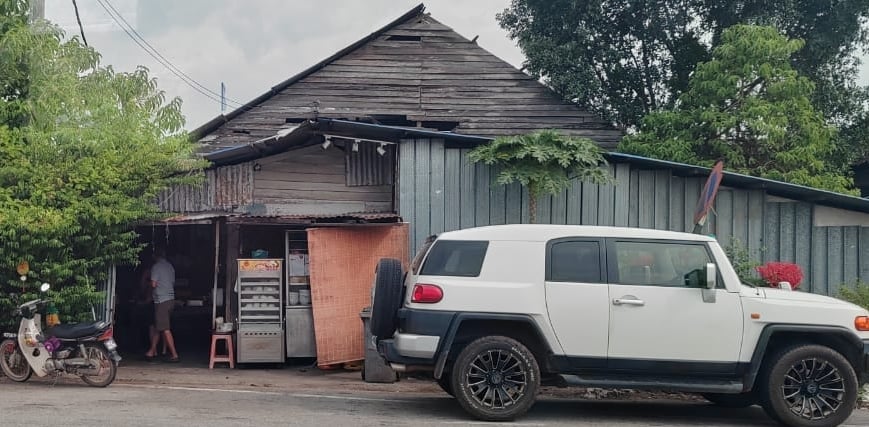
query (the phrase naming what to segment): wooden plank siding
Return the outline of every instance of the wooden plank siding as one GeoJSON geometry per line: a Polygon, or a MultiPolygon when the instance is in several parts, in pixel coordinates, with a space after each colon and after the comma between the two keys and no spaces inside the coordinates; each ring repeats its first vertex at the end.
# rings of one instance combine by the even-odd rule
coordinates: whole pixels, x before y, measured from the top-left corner
{"type": "Polygon", "coordinates": [[[385,114],[410,126],[434,127],[433,122],[440,122],[457,133],[488,136],[521,134],[540,129],[558,129],[567,134],[588,137],[609,149],[616,145],[622,133],[596,115],[565,101],[535,79],[515,68],[426,14],[419,14],[382,30],[378,36],[304,74],[292,78],[263,97],[261,102],[229,114],[227,121],[201,135],[202,149],[206,151],[245,144],[274,134],[288,123],[316,117],[353,120],[366,117],[382,120],[385,114]],[[403,41],[390,40],[394,36],[411,36],[419,39],[403,41]],[[454,128],[443,123],[455,123],[454,128]]]}
{"type": "MultiPolygon", "coordinates": [[[[786,201],[768,196],[764,191],[722,187],[704,233],[714,235],[725,248],[735,241],[750,253],[753,259],[763,261],[790,261],[798,263],[804,270],[802,289],[820,294],[835,295],[841,285],[858,279],[869,280],[869,226],[816,226],[814,218],[814,204],[786,201]]],[[[445,218],[445,229],[464,228],[505,223],[528,223],[528,195],[518,184],[494,185],[495,170],[467,160],[468,149],[446,148],[443,143],[427,144],[423,138],[399,147],[402,175],[398,191],[401,197],[415,197],[416,203],[402,203],[398,212],[412,227],[412,251],[416,249],[423,238],[437,231],[440,218],[445,218]],[[430,182],[442,180],[433,163],[444,164],[444,195],[434,195],[441,187],[430,182]]],[[[542,196],[538,203],[538,222],[560,224],[611,224],[619,226],[639,226],[680,231],[691,230],[694,210],[705,180],[701,178],[673,176],[670,171],[641,169],[628,164],[611,164],[608,170],[614,179],[612,184],[603,186],[573,181],[567,190],[556,196],[542,196]]]]}
{"type": "Polygon", "coordinates": [[[260,170],[253,173],[253,203],[266,210],[255,212],[261,214],[338,214],[360,212],[391,212],[393,208],[393,185],[348,186],[345,153],[334,147],[324,150],[318,145],[286,152],[259,160],[260,170]]]}

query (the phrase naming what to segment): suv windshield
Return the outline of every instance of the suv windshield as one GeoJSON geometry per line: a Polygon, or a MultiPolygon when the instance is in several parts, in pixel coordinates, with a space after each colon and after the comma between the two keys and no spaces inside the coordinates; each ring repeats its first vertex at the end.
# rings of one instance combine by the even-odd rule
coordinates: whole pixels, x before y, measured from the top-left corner
{"type": "Polygon", "coordinates": [[[479,276],[488,247],[489,241],[460,241],[438,240],[434,244],[421,269],[421,275],[446,276],[474,277],[479,276]]]}

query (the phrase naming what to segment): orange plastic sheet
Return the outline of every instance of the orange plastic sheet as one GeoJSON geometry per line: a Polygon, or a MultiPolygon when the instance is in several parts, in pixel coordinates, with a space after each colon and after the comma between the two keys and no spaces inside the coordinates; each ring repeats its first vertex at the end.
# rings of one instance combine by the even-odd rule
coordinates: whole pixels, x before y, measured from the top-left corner
{"type": "Polygon", "coordinates": [[[361,360],[364,358],[363,326],[360,311],[371,304],[371,294],[376,264],[381,257],[398,258],[406,268],[408,264],[408,223],[379,226],[331,227],[308,229],[309,269],[315,333],[319,366],[331,365],[361,360]]]}

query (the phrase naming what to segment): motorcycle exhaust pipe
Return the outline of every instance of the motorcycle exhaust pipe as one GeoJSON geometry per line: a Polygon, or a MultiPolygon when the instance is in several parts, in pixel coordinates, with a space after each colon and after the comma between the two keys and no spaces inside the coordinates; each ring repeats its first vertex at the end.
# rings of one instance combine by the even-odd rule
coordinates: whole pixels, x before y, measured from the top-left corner
{"type": "Polygon", "coordinates": [[[101,368],[96,368],[89,367],[85,368],[80,368],[76,370],[77,375],[89,376],[93,376],[100,375],[101,371],[101,368]]]}

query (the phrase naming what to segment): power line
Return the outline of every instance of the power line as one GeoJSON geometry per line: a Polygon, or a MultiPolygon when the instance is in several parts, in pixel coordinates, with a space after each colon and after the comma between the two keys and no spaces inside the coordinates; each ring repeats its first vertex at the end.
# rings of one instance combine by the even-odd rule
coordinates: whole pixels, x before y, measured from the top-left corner
{"type": "Polygon", "coordinates": [[[216,102],[220,102],[219,98],[216,98],[208,93],[203,91],[188,81],[182,76],[177,73],[173,70],[130,33],[130,32],[115,16],[103,2],[102,0],[96,0],[115,23],[117,23],[121,28],[134,42],[154,59],[194,89],[203,95],[216,102]]]}
{"type": "MultiPolygon", "coordinates": [[[[108,0],[96,0],[106,12],[134,42],[154,59],[166,68],[189,86],[201,94],[214,101],[221,102],[220,95],[194,80],[172,64],[137,33],[138,38],[132,34],[135,30],[111,4],[108,0]],[[128,25],[130,30],[126,29],[128,25]]],[[[236,104],[242,105],[239,101],[229,100],[236,104]]]]}
{"type": "Polygon", "coordinates": [[[76,0],[72,0],[72,3],[74,7],[76,17],[84,45],[88,47],[88,45],[84,32],[77,5],[76,0]]]}
{"type": "MultiPolygon", "coordinates": [[[[152,45],[138,33],[135,29],[112,4],[109,0],[103,0],[108,7],[112,9],[120,20],[123,21],[133,34],[137,37],[170,67],[201,88],[218,97],[223,97],[223,95],[216,92],[203,85],[185,73],[166,58],[152,45]]],[[[239,105],[243,105],[243,103],[226,97],[226,100],[239,105]]]]}

